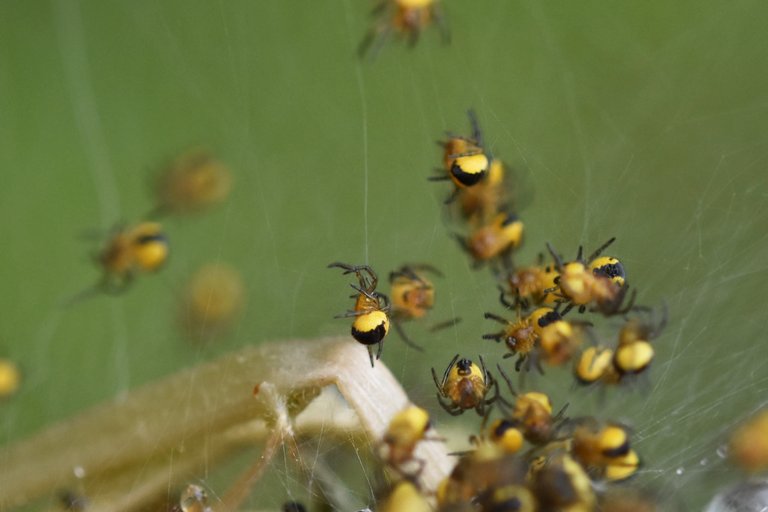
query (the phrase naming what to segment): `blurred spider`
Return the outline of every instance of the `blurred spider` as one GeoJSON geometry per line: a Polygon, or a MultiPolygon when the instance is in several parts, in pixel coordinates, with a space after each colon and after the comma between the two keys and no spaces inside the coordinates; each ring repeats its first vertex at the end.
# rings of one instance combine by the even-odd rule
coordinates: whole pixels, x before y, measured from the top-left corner
{"type": "Polygon", "coordinates": [[[498,260],[506,270],[512,267],[512,252],[522,244],[524,225],[517,215],[508,211],[500,211],[489,223],[473,229],[468,236],[454,235],[462,249],[470,255],[474,261],[472,266],[477,269],[485,263],[490,263],[494,266],[498,260]]]}
{"type": "MultiPolygon", "coordinates": [[[[390,287],[390,295],[392,303],[390,318],[398,334],[408,345],[417,350],[424,351],[421,347],[408,338],[402,326],[402,322],[423,318],[433,308],[435,299],[435,289],[431,281],[424,276],[428,272],[438,276],[443,276],[435,267],[427,264],[419,264],[415,265],[405,265],[389,274],[390,287]]],[[[439,323],[430,328],[434,331],[452,326],[459,322],[459,317],[439,323]]]]}
{"type": "Polygon", "coordinates": [[[407,36],[410,46],[415,45],[423,29],[433,23],[438,25],[444,43],[448,42],[450,38],[438,0],[381,0],[374,8],[372,13],[378,20],[360,44],[358,51],[361,57],[368,54],[371,58],[375,58],[393,31],[400,35],[407,36]]]}

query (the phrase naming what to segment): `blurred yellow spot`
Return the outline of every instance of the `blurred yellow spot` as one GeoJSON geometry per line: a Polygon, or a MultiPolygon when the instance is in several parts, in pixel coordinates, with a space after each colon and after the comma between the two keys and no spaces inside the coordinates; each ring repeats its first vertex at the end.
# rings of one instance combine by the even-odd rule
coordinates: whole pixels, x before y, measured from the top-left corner
{"type": "Polygon", "coordinates": [[[224,201],[229,195],[232,185],[232,176],[230,170],[223,164],[206,151],[198,149],[184,153],[174,160],[160,175],[157,180],[156,192],[157,196],[157,209],[162,212],[184,214],[196,212],[224,201]]]}
{"type": "Polygon", "coordinates": [[[768,469],[768,409],[764,409],[738,428],[733,434],[730,441],[730,455],[732,460],[745,471],[752,472],[759,472],[768,469]]]}
{"type": "Polygon", "coordinates": [[[21,383],[21,375],[20,371],[15,363],[7,359],[0,359],[0,398],[5,398],[11,396],[17,392],[21,383]]]}
{"type": "Polygon", "coordinates": [[[237,270],[225,264],[220,263],[206,264],[198,269],[191,278],[187,285],[182,306],[181,317],[183,327],[187,335],[193,339],[201,341],[208,340],[229,330],[239,317],[243,309],[245,301],[245,290],[241,276],[237,270]]]}

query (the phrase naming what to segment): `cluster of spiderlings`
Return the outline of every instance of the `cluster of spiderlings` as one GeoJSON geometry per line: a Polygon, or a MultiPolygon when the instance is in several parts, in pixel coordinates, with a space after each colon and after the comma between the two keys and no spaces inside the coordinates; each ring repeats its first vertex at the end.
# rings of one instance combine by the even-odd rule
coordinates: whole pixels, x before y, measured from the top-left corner
{"type": "MultiPolygon", "coordinates": [[[[491,265],[500,292],[499,299],[507,314],[485,312],[485,318],[501,324],[500,328],[481,337],[505,345],[504,359],[514,356],[516,372],[571,366],[579,384],[622,384],[645,372],[655,356],[652,341],[665,329],[667,309],[635,305],[635,290],[629,293],[624,266],[618,258],[602,254],[615,242],[613,237],[585,258],[581,246],[574,260],[566,261],[548,244],[549,264],[541,253],[536,264],[516,268],[511,254],[521,245],[523,224],[513,213],[511,184],[506,182],[503,164],[493,157],[484,143],[475,114],[470,110],[471,136],[450,135],[440,144],[443,149],[443,165],[431,181],[451,181],[453,190],[445,202],[469,234],[457,238],[476,266],[491,265]],[[594,324],[611,316],[625,319],[614,343],[600,341],[594,324]]],[[[438,404],[453,417],[472,409],[483,419],[479,434],[469,437],[474,449],[463,453],[449,477],[434,491],[439,510],[524,511],[570,510],[587,511],[609,506],[611,501],[624,505],[609,485],[635,475],[641,459],[630,443],[630,429],[618,422],[587,417],[565,417],[566,404],[555,414],[550,397],[534,389],[518,393],[501,364],[495,364],[499,375],[506,381],[511,397],[500,393],[499,384],[481,355],[474,361],[457,353],[440,374],[431,368],[438,404]],[[501,411],[501,417],[490,420],[494,407],[501,411]]],[[[423,318],[434,305],[436,290],[426,274],[441,275],[432,265],[405,265],[390,274],[391,298],[377,291],[378,277],[368,265],[330,264],[356,276],[354,308],[339,316],[353,318],[352,337],[368,347],[371,365],[374,361],[373,345],[378,345],[377,359],[390,325],[395,325],[403,340],[421,351],[403,332],[401,322],[423,318]]],[[[380,445],[381,460],[400,477],[379,510],[420,510],[429,492],[418,484],[424,463],[413,455],[417,444],[427,439],[430,422],[426,411],[414,406],[395,415],[380,445]]],[[[638,506],[652,507],[653,501],[636,494],[638,506]]]]}
{"type": "MultiPolygon", "coordinates": [[[[433,181],[451,181],[455,189],[445,202],[458,213],[469,235],[456,237],[477,266],[489,262],[499,283],[501,304],[509,313],[485,312],[485,318],[501,324],[500,328],[481,337],[501,343],[507,349],[503,358],[516,357],[514,368],[517,372],[572,365],[576,381],[582,384],[622,384],[639,375],[644,375],[656,355],[651,342],[661,334],[667,322],[667,309],[635,306],[635,289],[630,292],[623,264],[615,257],[602,254],[616,241],[613,237],[585,258],[580,247],[574,260],[566,261],[548,243],[549,263],[542,253],[534,265],[515,267],[511,256],[522,240],[522,223],[512,213],[510,184],[504,182],[504,167],[485,148],[475,115],[470,111],[472,137],[450,136],[443,144],[443,167],[433,181]],[[594,326],[609,317],[625,319],[613,343],[600,341],[594,326]],[[576,315],[592,313],[588,320],[576,315]]],[[[479,434],[469,437],[474,449],[463,452],[451,474],[435,492],[438,510],[525,511],[564,510],[585,511],[633,506],[641,510],[658,510],[655,500],[640,492],[617,493],[611,484],[631,478],[640,466],[640,457],[630,443],[630,429],[619,422],[588,417],[565,417],[566,403],[555,414],[550,397],[538,391],[517,392],[501,364],[497,364],[498,374],[507,382],[511,398],[499,391],[498,382],[481,356],[475,362],[456,354],[441,377],[432,369],[439,405],[453,416],[473,408],[483,419],[479,434]],[[491,420],[492,408],[498,408],[502,417],[491,420]]]]}

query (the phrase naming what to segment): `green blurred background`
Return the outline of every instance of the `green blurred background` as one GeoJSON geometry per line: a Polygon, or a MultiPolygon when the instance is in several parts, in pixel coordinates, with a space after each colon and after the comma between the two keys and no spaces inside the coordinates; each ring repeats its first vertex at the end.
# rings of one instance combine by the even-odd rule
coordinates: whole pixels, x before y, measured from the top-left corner
{"type": "MultiPolygon", "coordinates": [[[[479,338],[494,327],[482,318],[483,311],[501,312],[490,273],[472,270],[444,224],[441,203],[451,186],[425,180],[441,155],[434,143],[447,130],[467,132],[466,108],[475,107],[493,153],[517,168],[534,193],[525,201],[526,241],[517,261],[530,262],[549,240],[568,256],[582,243],[591,248],[617,235],[612,252],[622,258],[642,303],[668,302],[672,321],[657,344],[658,356],[646,389],[605,393],[572,390],[567,372],[552,371],[534,382],[576,411],[623,419],[634,425],[636,444],[646,462],[640,480],[696,510],[711,497],[712,489],[739,477],[716,454],[729,427],[768,399],[765,295],[768,283],[768,81],[765,26],[768,4],[762,1],[606,2],[444,1],[453,42],[444,47],[431,29],[413,50],[391,41],[374,62],[358,60],[355,48],[372,23],[369,1],[143,1],[27,2],[6,0],[0,4],[0,223],[0,354],[18,361],[26,377],[21,392],[0,405],[0,444],[8,443],[138,385],[250,343],[346,333],[349,324],[331,317],[348,306],[346,280],[324,267],[331,261],[370,262],[382,275],[405,261],[428,261],[443,270],[435,319],[462,316],[457,328],[431,336],[422,325],[407,326],[413,338],[428,346],[421,355],[391,336],[383,357],[417,402],[428,405],[443,425],[455,421],[438,412],[428,367],[443,368],[454,353],[481,354],[494,361],[504,350],[479,338]],[[153,206],[148,181],[165,162],[193,144],[209,146],[234,169],[235,189],[226,204],[199,216],[167,221],[173,255],[163,272],[141,279],[121,297],[98,297],[65,309],[60,303],[100,278],[88,255],[97,247],[79,234],[139,218],[153,206]],[[188,344],[173,323],[184,279],[202,263],[228,262],[241,270],[248,290],[247,311],[234,332],[205,347],[188,344]]],[[[361,346],[360,359],[349,364],[368,364],[361,346]]]]}

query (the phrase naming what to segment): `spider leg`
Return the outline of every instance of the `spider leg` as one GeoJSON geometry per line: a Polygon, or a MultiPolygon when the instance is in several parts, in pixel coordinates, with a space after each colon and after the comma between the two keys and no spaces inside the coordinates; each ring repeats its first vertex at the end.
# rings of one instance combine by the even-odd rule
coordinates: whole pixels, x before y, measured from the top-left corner
{"type": "Polygon", "coordinates": [[[446,181],[451,180],[450,176],[443,174],[442,175],[443,171],[444,170],[440,169],[441,174],[439,175],[431,176],[427,177],[428,182],[429,181],[446,181]]]}
{"type": "Polygon", "coordinates": [[[373,62],[391,35],[391,28],[387,25],[379,25],[377,28],[370,30],[358,48],[358,54],[360,58],[364,58],[367,54],[373,62]]]}
{"type": "Polygon", "coordinates": [[[460,192],[460,188],[456,187],[449,197],[442,203],[445,204],[450,204],[454,202],[458,196],[460,192]]]}
{"type": "Polygon", "coordinates": [[[546,246],[553,259],[555,263],[555,266],[558,272],[562,272],[563,266],[564,266],[562,258],[558,255],[551,244],[547,241],[546,246]]]}
{"type": "Polygon", "coordinates": [[[517,305],[520,304],[520,296],[519,291],[516,287],[515,300],[515,304],[510,303],[505,299],[506,291],[501,286],[497,286],[500,292],[500,296],[499,299],[502,305],[509,309],[516,309],[517,305]]]}
{"type": "Polygon", "coordinates": [[[373,8],[371,11],[372,16],[373,15],[378,15],[382,14],[388,3],[388,0],[380,0],[373,8]]]}
{"type": "Polygon", "coordinates": [[[473,150],[448,155],[448,158],[454,160],[458,158],[483,154],[482,148],[478,147],[477,149],[471,149],[473,150]]]}
{"type": "Polygon", "coordinates": [[[368,311],[360,310],[361,311],[353,310],[349,310],[343,314],[335,315],[334,318],[337,319],[355,317],[364,315],[369,313],[368,311]]]}
{"type": "Polygon", "coordinates": [[[476,112],[471,107],[467,112],[467,113],[472,131],[472,135],[473,139],[477,142],[479,146],[483,146],[482,134],[477,117],[476,112]]]}
{"type": "Polygon", "coordinates": [[[500,394],[499,390],[498,381],[497,382],[489,372],[488,377],[489,387],[494,389],[493,396],[489,399],[484,399],[485,405],[489,406],[493,404],[500,398],[500,394]]]}
{"type": "Polygon", "coordinates": [[[430,332],[434,332],[440,330],[451,327],[461,322],[461,318],[455,316],[455,318],[438,323],[434,325],[430,328],[430,332]]]}
{"type": "Polygon", "coordinates": [[[329,264],[326,268],[340,268],[344,270],[343,274],[347,274],[356,272],[356,270],[355,266],[339,262],[334,262],[329,264]]]}
{"type": "Polygon", "coordinates": [[[413,27],[408,37],[408,44],[409,48],[413,48],[415,46],[419,39],[420,35],[420,29],[417,27],[413,27]]]}
{"type": "Polygon", "coordinates": [[[361,294],[374,301],[378,300],[375,294],[375,293],[376,292],[372,293],[356,285],[352,284],[350,284],[351,287],[361,294]]]}
{"type": "Polygon", "coordinates": [[[450,415],[454,416],[458,416],[464,413],[464,409],[460,408],[461,407],[457,407],[451,410],[446,408],[446,410],[450,415]]]}
{"type": "Polygon", "coordinates": [[[445,18],[442,11],[438,6],[434,6],[432,10],[432,14],[440,32],[443,44],[447,44],[450,43],[451,36],[450,31],[445,21],[445,18]]]}
{"type": "Polygon", "coordinates": [[[565,413],[569,406],[569,403],[566,403],[558,412],[552,419],[552,421],[553,425],[557,423],[559,423],[565,421],[565,413]]]}
{"type": "Polygon", "coordinates": [[[515,267],[512,256],[514,247],[510,246],[502,252],[500,256],[502,268],[508,272],[514,271],[515,267]]]}
{"type": "Polygon", "coordinates": [[[493,313],[487,312],[485,313],[484,314],[484,318],[487,319],[491,319],[496,321],[505,325],[508,325],[510,322],[506,319],[500,316],[493,313]]]}
{"type": "Polygon", "coordinates": [[[446,381],[451,370],[455,364],[459,357],[459,354],[456,354],[449,364],[445,371],[441,382],[441,387],[440,385],[441,389],[442,387],[446,381]]]}
{"type": "Polygon", "coordinates": [[[656,326],[652,328],[649,337],[651,338],[655,338],[663,331],[667,324],[668,318],[668,306],[665,300],[661,307],[661,319],[656,326]]]}
{"type": "MultiPolygon", "coordinates": [[[[422,264],[410,265],[409,267],[412,271],[417,270],[429,272],[439,277],[444,277],[443,273],[432,265],[423,263],[422,264]]],[[[423,281],[423,279],[414,272],[414,276],[418,278],[419,280],[423,281]]]]}
{"type": "Polygon", "coordinates": [[[510,378],[503,369],[500,364],[497,364],[497,368],[500,374],[507,384],[508,387],[513,396],[517,397],[518,395],[512,382],[510,378]]]}
{"type": "Polygon", "coordinates": [[[438,380],[437,375],[433,367],[431,370],[433,378],[435,385],[439,392],[439,395],[442,395],[443,393],[442,387],[438,380]]]}
{"type": "Polygon", "coordinates": [[[606,242],[592,253],[586,261],[590,262],[597,258],[598,256],[616,240],[616,237],[612,237],[606,242]]]}
{"type": "Polygon", "coordinates": [[[390,310],[391,306],[389,297],[385,294],[378,292],[374,292],[372,294],[379,303],[379,309],[386,312],[390,310]]]}
{"type": "Polygon", "coordinates": [[[424,351],[423,347],[422,347],[411,340],[406,334],[402,327],[401,322],[397,321],[392,321],[398,334],[405,343],[412,348],[420,352],[424,351]]]}
{"type": "Polygon", "coordinates": [[[457,413],[457,409],[454,404],[445,402],[442,397],[441,394],[437,394],[436,396],[441,407],[447,412],[453,416],[457,416],[463,412],[463,410],[459,408],[457,413]]]}

